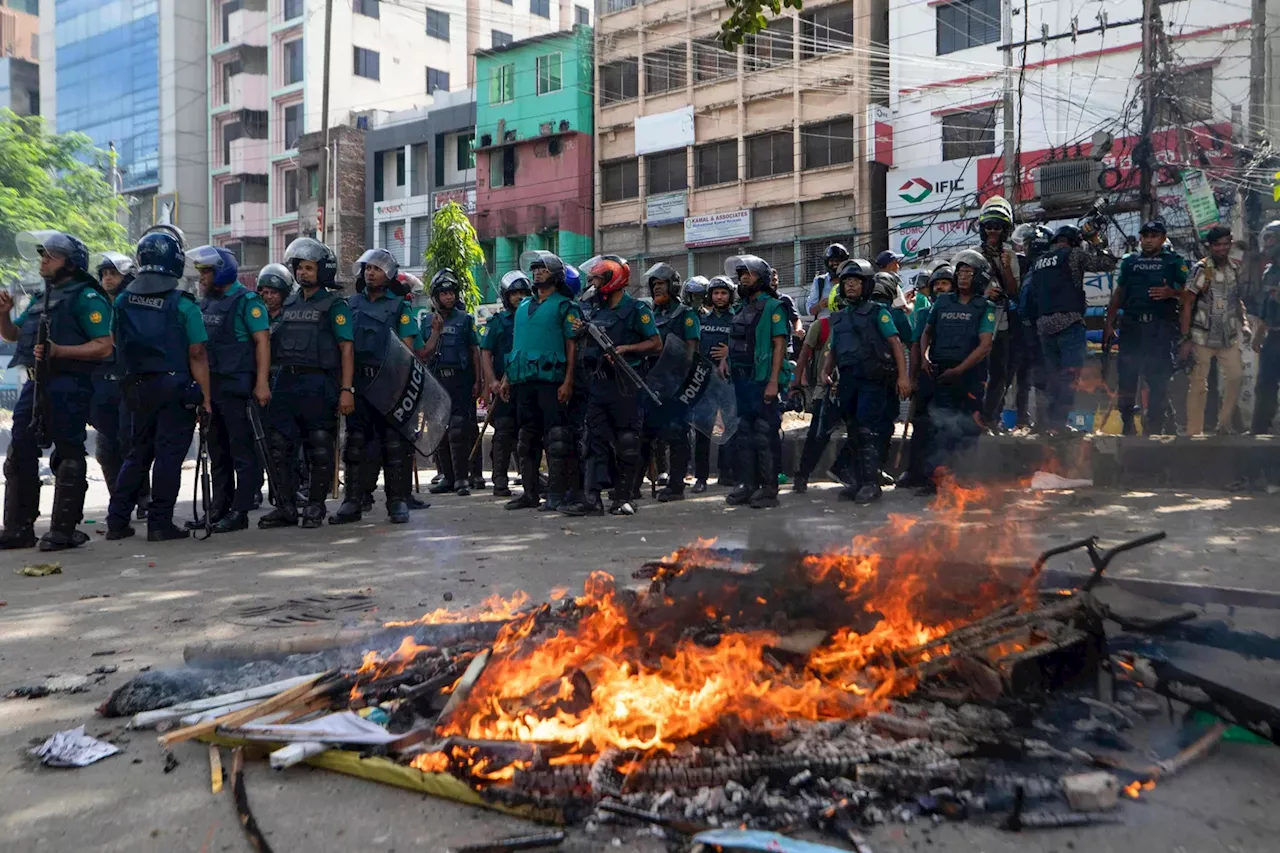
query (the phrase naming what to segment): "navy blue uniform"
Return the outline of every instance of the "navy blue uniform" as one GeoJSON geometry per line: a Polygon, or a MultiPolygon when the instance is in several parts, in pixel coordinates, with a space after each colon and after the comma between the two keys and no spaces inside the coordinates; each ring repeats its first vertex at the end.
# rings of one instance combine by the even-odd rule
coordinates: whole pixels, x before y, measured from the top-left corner
{"type": "Polygon", "coordinates": [[[1266,267],[1262,277],[1262,290],[1255,310],[1268,327],[1259,356],[1252,426],[1253,434],[1270,434],[1277,410],[1277,397],[1280,390],[1280,264],[1274,261],[1266,267]]]}
{"type": "Polygon", "coordinates": [[[431,371],[450,397],[451,408],[446,440],[437,448],[437,458],[443,485],[450,484],[457,490],[466,491],[471,468],[470,451],[478,430],[476,414],[476,397],[475,390],[478,365],[474,363],[472,350],[479,344],[473,316],[456,306],[447,313],[439,312],[443,322],[438,344],[431,361],[431,371]]]}
{"type": "Polygon", "coordinates": [[[1166,422],[1169,383],[1173,372],[1174,348],[1178,338],[1177,319],[1178,299],[1154,300],[1148,290],[1162,285],[1177,289],[1186,284],[1189,268],[1183,258],[1171,251],[1165,250],[1153,255],[1129,253],[1120,261],[1116,287],[1124,291],[1118,307],[1123,311],[1117,366],[1118,378],[1117,408],[1122,418],[1124,434],[1135,433],[1134,416],[1140,382],[1145,382],[1148,394],[1144,425],[1145,434],[1163,434],[1174,425],[1166,422]]]}
{"type": "Polygon", "coordinates": [[[940,295],[932,307],[929,320],[931,339],[928,353],[924,355],[933,367],[933,376],[922,370],[919,375],[918,405],[925,407],[929,450],[925,462],[926,471],[931,475],[941,466],[950,465],[952,460],[975,443],[981,430],[974,417],[979,414],[984,391],[985,367],[981,362],[954,379],[943,381],[938,378],[945,370],[959,366],[981,344],[981,335],[994,333],[995,312],[984,297],[974,296],[965,304],[954,293],[940,295]]]}
{"type": "MultiPolygon", "coordinates": [[[[713,308],[700,314],[701,336],[699,340],[700,352],[709,358],[713,349],[718,346],[728,344],[733,312],[730,308],[723,311],[713,308]]],[[[694,438],[693,463],[695,480],[703,483],[709,477],[711,438],[703,433],[695,431],[694,438]]],[[[727,445],[721,444],[717,452],[717,467],[722,485],[732,483],[731,464],[732,454],[728,451],[727,445]]]]}

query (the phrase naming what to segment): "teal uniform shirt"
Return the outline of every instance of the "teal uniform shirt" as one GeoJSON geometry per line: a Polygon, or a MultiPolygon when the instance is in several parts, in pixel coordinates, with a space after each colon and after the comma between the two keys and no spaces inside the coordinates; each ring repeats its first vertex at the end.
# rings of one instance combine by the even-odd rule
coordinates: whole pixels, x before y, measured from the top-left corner
{"type": "MultiPolygon", "coordinates": [[[[790,331],[786,313],[781,301],[770,296],[762,290],[752,298],[765,301],[762,317],[756,327],[755,360],[753,380],[757,382],[769,382],[772,364],[773,338],[778,337],[788,338],[790,331]]],[[[783,371],[779,370],[779,379],[780,384],[783,371]]]]}
{"type": "Polygon", "coordinates": [[[924,330],[928,324],[932,310],[932,302],[926,297],[918,295],[917,302],[912,317],[912,333],[909,339],[912,343],[918,342],[922,338],[924,330]],[[924,299],[923,305],[920,304],[920,298],[924,299]]]}
{"type": "Polygon", "coordinates": [[[901,341],[910,341],[913,333],[911,321],[905,310],[900,308],[889,308],[889,313],[894,326],[901,341]]]}
{"type": "MultiPolygon", "coordinates": [[[[114,309],[112,303],[98,291],[91,287],[85,287],[80,293],[71,309],[74,318],[87,339],[91,340],[111,335],[114,309]]],[[[20,328],[25,321],[33,300],[13,323],[20,328]]]]}
{"type": "MultiPolygon", "coordinates": [[[[641,304],[632,315],[632,330],[640,336],[641,340],[646,341],[659,334],[653,318],[652,310],[648,304],[641,304]]],[[[628,356],[626,361],[634,367],[641,366],[644,357],[636,357],[628,356]]],[[[624,292],[617,308],[621,310],[628,301],[637,301],[631,296],[624,292]]]]}
{"type": "MultiPolygon", "coordinates": [[[[511,348],[505,357],[504,376],[510,384],[532,381],[563,382],[567,371],[567,342],[578,336],[573,327],[574,321],[582,319],[578,304],[556,291],[540,303],[532,296],[524,298],[517,307],[510,321],[513,329],[511,348]]],[[[492,350],[499,335],[487,336],[481,345],[492,350]]]]}
{"type": "Polygon", "coordinates": [[[684,310],[684,317],[679,321],[680,325],[678,332],[682,340],[688,341],[693,340],[700,340],[701,336],[701,324],[698,312],[690,308],[684,310]]]}
{"type": "MultiPolygon", "coordinates": [[[[253,333],[260,331],[269,331],[270,325],[267,308],[257,293],[249,291],[244,298],[240,300],[237,313],[233,321],[233,331],[237,341],[243,342],[249,340],[253,333]]],[[[243,284],[237,282],[226,289],[226,295],[233,295],[241,291],[247,291],[243,284]]]]}
{"type": "MultiPolygon", "coordinates": [[[[208,338],[203,319],[203,315],[195,298],[191,294],[184,292],[178,302],[178,312],[181,324],[189,345],[206,343],[208,338]]],[[[122,290],[115,300],[115,305],[120,306],[128,294],[122,290]]]]}

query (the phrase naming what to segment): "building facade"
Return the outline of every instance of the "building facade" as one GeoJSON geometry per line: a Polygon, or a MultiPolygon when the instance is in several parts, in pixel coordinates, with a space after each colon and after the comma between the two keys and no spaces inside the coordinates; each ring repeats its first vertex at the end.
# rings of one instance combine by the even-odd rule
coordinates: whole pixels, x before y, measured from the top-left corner
{"type": "MultiPolygon", "coordinates": [[[[1117,212],[1117,222],[1129,235],[1138,232],[1136,154],[1144,123],[1141,92],[1143,2],[1128,0],[1107,7],[1108,27],[1096,19],[1074,18],[1068,6],[1037,0],[1004,20],[998,0],[954,0],[926,7],[906,0],[890,0],[890,52],[895,58],[910,53],[918,60],[893,62],[890,112],[894,167],[886,178],[891,247],[909,256],[927,246],[936,259],[977,241],[976,206],[996,192],[1011,197],[1023,219],[1048,223],[1076,222],[1099,197],[1117,212]],[[1009,123],[1019,175],[1005,178],[1006,89],[1009,93],[1009,123]],[[1024,74],[1021,45],[1024,31],[1030,34],[1024,74]],[[1008,73],[1002,66],[1006,53],[1011,57],[1008,73]]],[[[1151,134],[1159,210],[1176,242],[1192,235],[1181,171],[1201,169],[1215,185],[1225,222],[1233,219],[1237,179],[1233,144],[1247,112],[1250,25],[1248,9],[1195,0],[1175,7],[1162,3],[1156,109],[1151,134]]],[[[1110,292],[1110,276],[1097,276],[1090,280],[1090,304],[1104,305],[1110,292]]]]}
{"type": "Polygon", "coordinates": [[[570,264],[578,264],[593,255],[593,95],[592,29],[578,25],[572,31],[548,34],[477,53],[477,78],[481,81],[476,110],[477,167],[475,223],[486,253],[487,267],[498,277],[517,267],[522,251],[536,249],[552,250],[570,264]]]}
{"type": "MultiPolygon", "coordinates": [[[[314,197],[307,173],[300,167],[298,141],[302,135],[323,130],[325,0],[205,0],[209,37],[208,90],[210,229],[216,241],[240,253],[247,263],[279,258],[297,226],[302,199],[314,197]]],[[[427,4],[354,0],[332,4],[328,126],[347,125],[368,129],[390,113],[432,106],[444,93],[468,88],[474,76],[474,49],[557,28],[575,10],[543,0],[504,3],[499,0],[444,0],[427,4]]],[[[324,239],[334,239],[333,217],[328,217],[324,239]]]]}
{"type": "MultiPolygon", "coordinates": [[[[474,149],[476,105],[472,89],[442,94],[431,108],[394,113],[378,119],[366,135],[364,170],[367,177],[364,201],[367,217],[364,245],[388,249],[407,272],[422,276],[424,253],[430,239],[432,213],[452,200],[462,205],[470,215],[476,212],[476,165],[474,149]]],[[[483,275],[476,281],[485,293],[488,280],[483,275]]]]}
{"type": "Polygon", "coordinates": [[[39,83],[39,33],[38,4],[33,0],[0,0],[0,109],[9,109],[21,116],[40,115],[39,83]]]}
{"type": "Polygon", "coordinates": [[[868,138],[868,109],[887,84],[887,69],[872,54],[883,52],[886,5],[881,1],[806,4],[803,13],[787,10],[735,51],[723,51],[716,37],[727,11],[722,4],[660,0],[636,5],[626,0],[612,0],[596,25],[596,250],[616,253],[645,265],[665,260],[685,275],[719,273],[726,256],[749,249],[777,268],[783,288],[807,283],[820,268],[822,251],[833,240],[869,246],[876,241],[875,199],[878,181],[874,138],[868,138]]]}
{"type": "Polygon", "coordinates": [[[166,222],[182,227],[190,244],[208,240],[208,153],[205,141],[208,108],[205,73],[206,22],[198,7],[182,0],[40,0],[40,112],[54,130],[85,132],[99,149],[116,151],[116,185],[128,202],[127,230],[134,239],[153,223],[166,222]]]}

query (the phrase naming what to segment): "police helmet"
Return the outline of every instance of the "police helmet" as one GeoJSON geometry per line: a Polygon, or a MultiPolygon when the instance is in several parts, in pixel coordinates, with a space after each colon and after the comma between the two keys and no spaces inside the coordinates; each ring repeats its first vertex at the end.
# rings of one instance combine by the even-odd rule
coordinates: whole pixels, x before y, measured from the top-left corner
{"type": "Polygon", "coordinates": [[[848,260],[850,256],[848,251],[844,245],[839,243],[831,243],[824,251],[824,264],[829,266],[832,261],[841,262],[848,260]]]}
{"type": "Polygon", "coordinates": [[[929,276],[928,283],[932,291],[939,281],[947,281],[954,287],[955,275],[954,268],[949,264],[944,263],[933,270],[929,276]]]}
{"type": "Polygon", "coordinates": [[[1049,229],[1042,225],[1035,225],[1033,233],[1027,246],[1028,253],[1034,256],[1049,251],[1054,240],[1054,234],[1049,229]]]}
{"type": "Polygon", "coordinates": [[[618,255],[598,255],[580,265],[580,272],[591,285],[590,279],[595,278],[600,280],[594,286],[597,296],[607,296],[626,288],[629,283],[630,270],[628,262],[618,255]]]}
{"type": "Polygon", "coordinates": [[[504,305],[508,307],[508,297],[514,293],[522,293],[526,296],[532,295],[532,283],[528,276],[521,270],[514,270],[505,274],[500,281],[499,288],[500,299],[504,305]]]}
{"type": "Polygon", "coordinates": [[[576,298],[580,293],[582,289],[582,277],[578,269],[570,264],[565,264],[564,279],[565,285],[569,292],[570,298],[576,298]]]}
{"type": "Polygon", "coordinates": [[[172,232],[166,229],[153,229],[144,235],[137,244],[135,254],[138,259],[138,273],[152,273],[180,279],[184,274],[186,258],[184,248],[172,232]]]}
{"type": "Polygon", "coordinates": [[[876,301],[891,305],[901,296],[901,286],[899,277],[893,273],[881,271],[874,274],[871,298],[876,301]]]}
{"type": "Polygon", "coordinates": [[[681,301],[687,306],[696,308],[706,303],[708,295],[708,280],[703,276],[693,276],[685,282],[681,292],[681,301]]]}
{"type": "Polygon", "coordinates": [[[103,272],[107,269],[114,269],[123,277],[131,277],[136,271],[136,266],[130,257],[122,253],[111,251],[93,253],[90,258],[90,265],[100,281],[103,272]]]}
{"type": "Polygon", "coordinates": [[[432,302],[436,303],[439,295],[448,290],[460,294],[462,287],[460,279],[452,269],[444,268],[434,274],[430,284],[430,295],[432,302]]]}
{"type": "Polygon", "coordinates": [[[871,284],[876,274],[875,268],[867,259],[853,258],[844,261],[840,266],[836,275],[836,284],[831,289],[828,299],[828,307],[832,310],[838,310],[849,304],[844,295],[843,281],[848,278],[860,278],[863,282],[860,300],[869,298],[871,291],[871,284]]]}
{"type": "Polygon", "coordinates": [[[25,231],[18,234],[15,239],[19,253],[24,259],[34,261],[46,253],[65,259],[70,271],[87,273],[90,269],[89,254],[84,243],[72,235],[52,230],[41,230],[37,231],[25,231]]]}
{"type": "Polygon", "coordinates": [[[223,248],[210,245],[203,245],[191,249],[186,256],[188,261],[199,271],[206,269],[211,269],[213,273],[213,286],[222,287],[228,286],[236,281],[238,274],[238,264],[233,254],[223,248]]]}
{"type": "MultiPolygon", "coordinates": [[[[768,263],[758,256],[750,254],[730,256],[725,262],[725,275],[734,280],[739,280],[742,272],[751,272],[756,278],[757,282],[756,287],[767,290],[772,295],[773,287],[772,281],[773,269],[768,263]]],[[[747,291],[739,294],[745,296],[751,291],[747,291]]]]}
{"type": "Polygon", "coordinates": [[[713,305],[712,298],[713,291],[720,289],[727,290],[730,296],[730,304],[732,305],[736,298],[737,294],[737,288],[733,281],[730,277],[723,275],[716,275],[710,279],[707,286],[706,301],[707,305],[713,305]]]}
{"type": "Polygon", "coordinates": [[[298,237],[285,248],[284,262],[297,279],[299,261],[313,261],[318,267],[316,286],[332,289],[337,286],[337,259],[334,253],[328,246],[313,238],[307,237],[298,237]]]}
{"type": "Polygon", "coordinates": [[[969,267],[973,272],[972,285],[974,293],[983,293],[990,281],[992,268],[990,263],[981,252],[973,249],[963,249],[952,258],[951,264],[958,271],[961,266],[969,267]]]}
{"type": "Polygon", "coordinates": [[[989,224],[996,224],[1002,226],[1006,234],[1013,228],[1013,209],[1009,202],[1001,196],[995,195],[984,202],[978,216],[978,222],[980,229],[989,224]]]}
{"type": "Polygon", "coordinates": [[[1059,227],[1054,233],[1052,238],[1054,243],[1065,240],[1072,247],[1081,245],[1083,237],[1081,229],[1074,225],[1067,224],[1059,227]]]}
{"type": "Polygon", "coordinates": [[[1016,250],[1022,251],[1027,249],[1034,236],[1037,226],[1030,223],[1022,223],[1015,228],[1011,235],[1011,240],[1016,250]]]}
{"type": "Polygon", "coordinates": [[[398,262],[390,252],[383,248],[367,249],[352,266],[352,273],[355,278],[355,285],[357,292],[362,292],[367,285],[365,278],[365,270],[367,266],[375,266],[383,272],[387,280],[386,287],[395,295],[404,296],[408,294],[409,290],[405,283],[398,280],[399,268],[398,262]]]}
{"type": "Polygon", "coordinates": [[[184,232],[175,225],[168,223],[157,223],[147,228],[144,232],[143,236],[154,233],[166,233],[173,237],[183,249],[185,253],[187,245],[184,232]]]}
{"type": "Polygon", "coordinates": [[[563,260],[554,253],[544,250],[530,250],[522,253],[519,260],[520,267],[528,273],[530,277],[534,278],[534,271],[539,268],[546,268],[551,274],[553,283],[558,284],[564,280],[565,268],[563,260]]]}
{"type": "Polygon", "coordinates": [[[282,264],[274,263],[264,266],[258,273],[256,285],[257,290],[269,289],[276,290],[286,297],[293,292],[295,285],[295,280],[290,270],[282,264]]]}
{"type": "Polygon", "coordinates": [[[646,272],[645,276],[651,296],[653,294],[654,284],[659,281],[666,283],[668,296],[673,301],[679,300],[681,295],[681,276],[673,267],[664,262],[659,262],[650,267],[646,272]]]}
{"type": "Polygon", "coordinates": [[[1272,220],[1261,229],[1260,236],[1263,246],[1275,250],[1280,250],[1280,220],[1272,220]]]}

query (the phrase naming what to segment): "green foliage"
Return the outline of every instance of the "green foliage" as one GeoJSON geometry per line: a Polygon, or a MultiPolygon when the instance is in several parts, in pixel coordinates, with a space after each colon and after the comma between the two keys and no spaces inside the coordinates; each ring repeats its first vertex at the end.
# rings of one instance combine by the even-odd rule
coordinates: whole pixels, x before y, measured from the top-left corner
{"type": "Polygon", "coordinates": [[[450,202],[435,212],[432,221],[432,230],[430,242],[424,253],[425,274],[424,283],[429,293],[431,277],[444,268],[452,269],[464,286],[461,295],[467,311],[474,311],[481,301],[481,295],[471,268],[484,265],[485,257],[476,232],[462,207],[457,202],[450,202]]]}
{"type": "Polygon", "coordinates": [[[743,42],[747,35],[758,33],[766,27],[771,17],[775,17],[781,14],[784,8],[803,9],[803,0],[725,0],[726,7],[731,10],[731,14],[721,25],[720,40],[725,49],[731,51],[743,42]],[[766,15],[766,10],[773,15],[766,15]]]}
{"type": "Polygon", "coordinates": [[[15,237],[22,231],[38,229],[60,230],[80,238],[91,251],[128,251],[126,230],[116,219],[123,203],[103,177],[108,163],[106,153],[94,148],[88,136],[78,133],[51,134],[40,117],[19,117],[8,109],[0,110],[0,284],[17,278],[25,262],[17,255],[15,237]]]}

